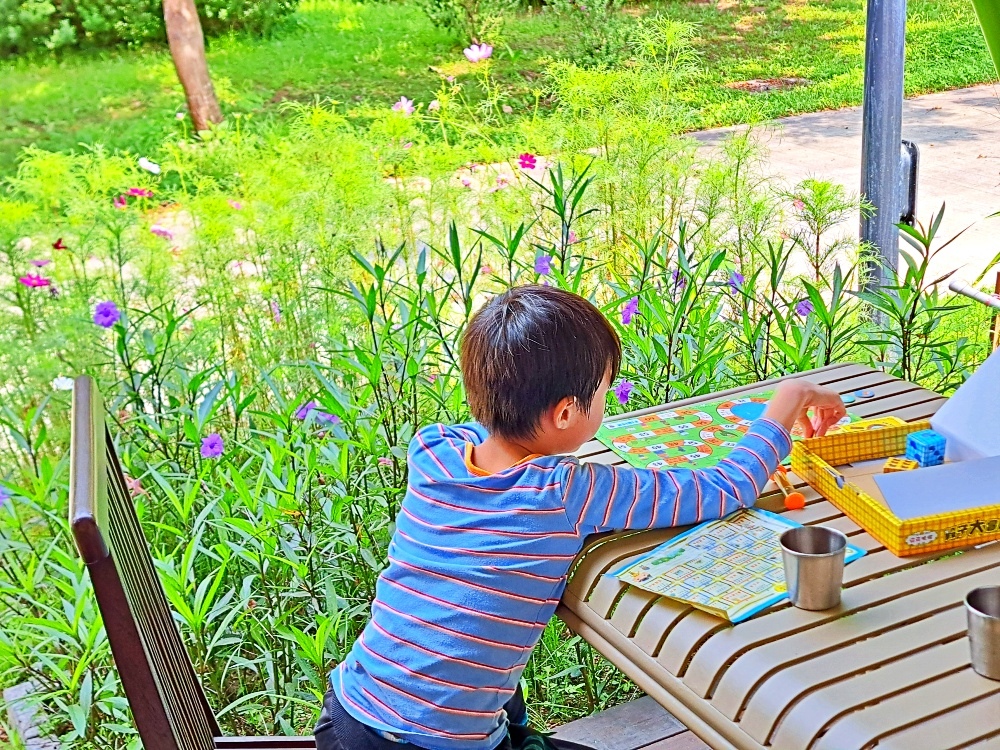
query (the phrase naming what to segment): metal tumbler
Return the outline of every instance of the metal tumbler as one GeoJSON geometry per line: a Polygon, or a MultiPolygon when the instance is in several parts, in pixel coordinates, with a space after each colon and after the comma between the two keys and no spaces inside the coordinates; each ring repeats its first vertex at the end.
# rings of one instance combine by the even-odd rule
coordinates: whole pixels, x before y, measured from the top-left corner
{"type": "Polygon", "coordinates": [[[840,603],[847,542],[846,536],[839,531],[819,526],[803,526],[784,532],[780,538],[788,595],[793,606],[808,610],[823,610],[835,607],[840,603]]]}
{"type": "Polygon", "coordinates": [[[1000,586],[987,586],[975,589],[968,594],[965,601],[968,623],[968,632],[971,649],[971,665],[978,674],[994,680],[1000,680],[1000,586]]]}

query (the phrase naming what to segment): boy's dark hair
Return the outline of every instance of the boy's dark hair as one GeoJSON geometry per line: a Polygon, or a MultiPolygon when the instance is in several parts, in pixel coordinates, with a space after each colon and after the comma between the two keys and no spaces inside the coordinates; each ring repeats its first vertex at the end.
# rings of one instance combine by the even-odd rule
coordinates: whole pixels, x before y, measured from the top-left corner
{"type": "Polygon", "coordinates": [[[510,439],[529,438],[535,435],[542,414],[565,397],[574,397],[582,410],[589,411],[596,391],[609,370],[612,380],[618,375],[622,357],[620,340],[615,330],[596,307],[578,295],[551,287],[530,285],[513,288],[497,296],[481,308],[470,321],[461,343],[461,366],[467,397],[473,416],[493,434],[510,439]]]}

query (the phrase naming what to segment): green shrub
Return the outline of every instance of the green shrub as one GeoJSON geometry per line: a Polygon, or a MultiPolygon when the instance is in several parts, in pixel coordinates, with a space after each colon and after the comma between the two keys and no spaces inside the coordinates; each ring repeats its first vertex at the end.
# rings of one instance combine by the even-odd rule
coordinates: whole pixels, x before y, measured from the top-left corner
{"type": "MultiPolygon", "coordinates": [[[[68,47],[107,47],[122,44],[134,45],[146,42],[161,42],[166,40],[161,3],[157,0],[76,0],[55,4],[44,0],[0,0],[0,56],[23,53],[35,50],[55,50],[68,47]]],[[[204,33],[210,37],[234,30],[265,35],[297,8],[298,0],[200,0],[197,4],[204,33]]]]}

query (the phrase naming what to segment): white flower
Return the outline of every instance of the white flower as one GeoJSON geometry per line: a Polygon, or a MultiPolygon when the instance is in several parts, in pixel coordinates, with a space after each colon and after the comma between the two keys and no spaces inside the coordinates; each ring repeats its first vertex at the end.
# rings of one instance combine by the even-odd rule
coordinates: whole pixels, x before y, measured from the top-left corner
{"type": "Polygon", "coordinates": [[[68,391],[73,389],[74,383],[74,379],[66,376],[58,376],[51,383],[52,390],[61,391],[68,391]]]}
{"type": "Polygon", "coordinates": [[[178,121],[183,120],[185,117],[185,113],[181,112],[177,112],[175,116],[178,121]]]}
{"type": "Polygon", "coordinates": [[[161,173],[161,167],[157,164],[142,156],[138,161],[138,166],[143,169],[153,174],[157,175],[161,173]]]}
{"type": "Polygon", "coordinates": [[[435,99],[430,102],[428,106],[428,111],[436,111],[440,110],[440,104],[439,100],[435,99]]]}
{"type": "Polygon", "coordinates": [[[30,250],[33,245],[33,241],[31,237],[25,236],[16,242],[15,247],[18,251],[26,252],[30,250]]]}

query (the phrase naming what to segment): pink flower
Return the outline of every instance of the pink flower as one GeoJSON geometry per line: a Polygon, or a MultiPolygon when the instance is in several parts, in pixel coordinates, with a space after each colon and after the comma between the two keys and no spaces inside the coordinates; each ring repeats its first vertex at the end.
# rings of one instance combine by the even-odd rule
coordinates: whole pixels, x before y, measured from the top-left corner
{"type": "Polygon", "coordinates": [[[509,184],[509,179],[505,175],[501,175],[497,177],[496,184],[498,189],[506,188],[509,184]]]}
{"type": "Polygon", "coordinates": [[[130,495],[134,498],[141,496],[148,496],[148,491],[143,487],[140,479],[138,479],[126,476],[125,479],[126,486],[130,495]]]}
{"type": "Polygon", "coordinates": [[[379,465],[387,467],[393,466],[393,462],[392,459],[384,456],[381,456],[377,458],[379,465]]]}
{"type": "Polygon", "coordinates": [[[483,43],[484,44],[474,44],[464,50],[465,57],[472,63],[478,63],[487,60],[492,56],[493,48],[491,45],[483,43]]]}
{"type": "Polygon", "coordinates": [[[536,168],[537,164],[537,157],[530,153],[522,153],[518,158],[520,168],[524,170],[532,170],[536,168]]]}
{"type": "Polygon", "coordinates": [[[411,142],[407,142],[401,147],[405,150],[411,149],[413,145],[413,143],[411,142]]]}
{"type": "Polygon", "coordinates": [[[281,309],[278,302],[273,299],[270,303],[270,308],[274,322],[276,323],[280,323],[282,319],[281,309]]]}
{"type": "Polygon", "coordinates": [[[149,198],[153,197],[153,192],[146,189],[133,187],[129,189],[127,195],[137,197],[149,198]]]}
{"type": "Polygon", "coordinates": [[[241,202],[231,199],[227,201],[229,206],[233,209],[238,211],[242,210],[243,206],[242,206],[241,202]]]}
{"type": "Polygon", "coordinates": [[[173,239],[173,234],[169,230],[159,224],[155,224],[150,228],[150,232],[159,237],[169,240],[173,239]]]}
{"type": "Polygon", "coordinates": [[[429,103],[427,108],[429,112],[434,112],[439,111],[441,106],[439,100],[435,99],[429,103]]]}
{"type": "Polygon", "coordinates": [[[570,230],[567,238],[568,244],[572,245],[578,243],[579,239],[574,231],[570,230]]]}
{"type": "Polygon", "coordinates": [[[407,116],[411,115],[415,110],[413,101],[408,99],[405,96],[401,96],[399,101],[398,101],[392,105],[392,111],[400,112],[407,116]]]}
{"type": "Polygon", "coordinates": [[[427,376],[428,382],[432,384],[436,382],[438,375],[433,373],[427,376]]]}
{"type": "Polygon", "coordinates": [[[795,210],[800,212],[804,210],[805,206],[804,202],[800,199],[793,200],[793,206],[795,210]]]}
{"type": "Polygon", "coordinates": [[[48,259],[38,259],[34,260],[29,261],[32,266],[39,268],[49,265],[52,261],[48,259]]]}
{"type": "Polygon", "coordinates": [[[471,188],[472,184],[472,180],[467,177],[465,177],[461,179],[461,183],[464,187],[469,188],[471,188]]]}
{"type": "Polygon", "coordinates": [[[509,105],[503,105],[501,109],[504,113],[509,115],[513,113],[513,109],[514,108],[509,105]]]}
{"type": "Polygon", "coordinates": [[[125,195],[118,195],[114,200],[113,204],[116,209],[123,210],[127,207],[127,199],[125,195]]]}
{"type": "Polygon", "coordinates": [[[43,277],[38,274],[31,274],[19,278],[19,282],[25,286],[31,288],[46,287],[51,286],[52,282],[50,278],[43,277]]]}
{"type": "Polygon", "coordinates": [[[56,242],[52,244],[53,249],[58,250],[65,250],[69,248],[63,243],[61,236],[56,242]]]}
{"type": "Polygon", "coordinates": [[[481,272],[485,275],[490,275],[494,272],[493,271],[492,267],[489,265],[483,265],[481,269],[481,272]]]}

